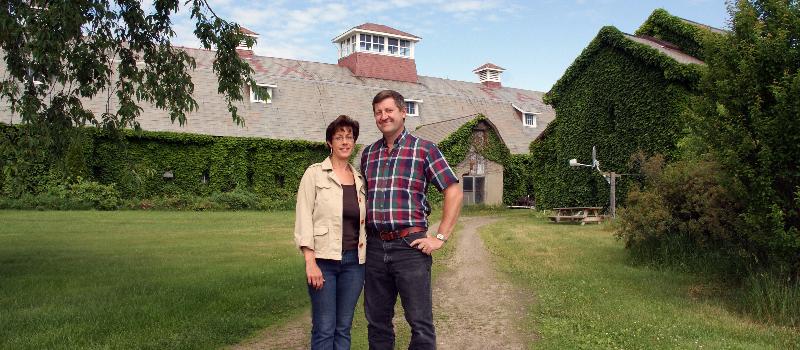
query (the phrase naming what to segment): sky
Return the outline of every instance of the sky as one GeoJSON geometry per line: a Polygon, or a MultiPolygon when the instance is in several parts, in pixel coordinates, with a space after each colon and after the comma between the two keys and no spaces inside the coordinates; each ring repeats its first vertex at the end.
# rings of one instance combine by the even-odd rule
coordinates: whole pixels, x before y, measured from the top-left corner
{"type": "MultiPolygon", "coordinates": [[[[456,80],[478,82],[472,70],[489,61],[506,69],[501,78],[504,86],[547,92],[603,26],[611,25],[626,33],[634,33],[655,8],[664,8],[673,15],[726,30],[729,17],[725,0],[676,0],[664,1],[642,0],[548,0],[526,1],[496,0],[444,0],[422,1],[417,0],[351,1],[281,1],[209,0],[210,7],[220,16],[261,34],[254,49],[257,55],[336,64],[338,51],[330,40],[356,26],[369,22],[386,25],[422,38],[416,47],[415,58],[418,74],[456,80]]],[[[183,10],[174,20],[175,44],[190,47],[200,47],[192,32],[194,28],[187,11],[183,10]]]]}

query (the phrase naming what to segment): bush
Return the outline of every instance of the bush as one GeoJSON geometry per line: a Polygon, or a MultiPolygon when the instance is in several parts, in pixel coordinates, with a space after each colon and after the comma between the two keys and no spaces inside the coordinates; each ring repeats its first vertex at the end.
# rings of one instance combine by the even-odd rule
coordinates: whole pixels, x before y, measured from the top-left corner
{"type": "Polygon", "coordinates": [[[114,184],[108,185],[101,184],[93,181],[85,181],[78,177],[78,182],[73,184],[68,185],[66,197],[77,202],[88,203],[93,208],[103,210],[116,210],[120,203],[119,194],[115,188],[114,184]]]}
{"type": "Polygon", "coordinates": [[[260,201],[257,195],[251,192],[237,189],[231,192],[216,193],[211,196],[211,201],[221,206],[226,209],[235,210],[252,209],[256,209],[259,207],[260,201]]]}
{"type": "Polygon", "coordinates": [[[0,199],[0,209],[37,210],[84,210],[88,209],[109,210],[116,210],[122,204],[114,185],[106,185],[91,181],[86,181],[79,177],[75,183],[60,183],[48,185],[45,192],[36,195],[28,193],[24,193],[17,198],[7,197],[0,199]]]}
{"type": "Polygon", "coordinates": [[[800,325],[800,284],[778,264],[771,264],[762,257],[763,252],[782,248],[765,246],[753,240],[740,229],[744,224],[745,216],[741,214],[748,203],[740,184],[723,170],[718,162],[707,159],[682,160],[663,167],[662,157],[653,157],[642,162],[640,167],[647,176],[643,187],[636,186],[629,192],[627,206],[619,210],[615,225],[617,238],[623,240],[634,261],[669,267],[684,271],[698,272],[708,277],[721,279],[732,287],[734,307],[763,321],[791,325],[800,325]]]}
{"type": "Polygon", "coordinates": [[[677,265],[686,265],[690,256],[701,257],[715,256],[722,252],[722,260],[729,261],[724,256],[735,257],[742,260],[743,266],[754,255],[747,255],[747,248],[741,244],[743,239],[736,231],[742,220],[738,214],[745,205],[734,189],[739,186],[723,172],[715,161],[705,159],[677,161],[663,168],[663,157],[655,156],[640,162],[640,167],[646,175],[645,188],[634,186],[628,195],[627,205],[619,211],[616,236],[623,240],[635,259],[677,265]]]}
{"type": "Polygon", "coordinates": [[[239,189],[229,192],[215,193],[209,196],[197,196],[182,194],[144,199],[136,198],[125,200],[121,207],[130,210],[164,210],[197,211],[234,210],[293,210],[295,205],[295,199],[293,196],[282,199],[274,199],[266,197],[262,197],[252,192],[239,189]]]}

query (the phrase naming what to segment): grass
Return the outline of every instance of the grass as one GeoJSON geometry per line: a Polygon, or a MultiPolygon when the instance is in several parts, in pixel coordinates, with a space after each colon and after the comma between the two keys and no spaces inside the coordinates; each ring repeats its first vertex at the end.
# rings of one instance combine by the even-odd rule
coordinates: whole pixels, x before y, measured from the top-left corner
{"type": "MultiPolygon", "coordinates": [[[[0,324],[0,348],[27,349],[92,348],[192,349],[217,348],[247,339],[266,327],[283,325],[307,310],[309,303],[305,285],[303,263],[292,242],[293,213],[289,212],[91,212],[54,212],[0,211],[0,324]]],[[[541,338],[529,346],[546,349],[583,348],[799,348],[800,330],[757,323],[726,307],[724,287],[689,274],[630,265],[626,253],[607,226],[552,225],[533,210],[465,209],[465,215],[490,215],[504,219],[480,232],[500,271],[515,284],[535,297],[521,326],[541,338]]],[[[366,348],[367,336],[362,304],[358,304],[353,329],[353,349],[366,348]]],[[[434,257],[434,276],[447,272],[441,261],[451,256],[454,241],[434,257]]],[[[398,306],[398,348],[407,347],[409,332],[398,306]]]]}
{"type": "Polygon", "coordinates": [[[85,348],[136,348],[149,349],[212,348],[235,343],[253,332],[273,324],[284,322],[303,311],[309,302],[304,285],[302,260],[292,246],[293,216],[286,213],[234,212],[205,213],[187,212],[46,212],[0,211],[0,314],[0,348],[28,349],[85,348]]]}
{"type": "Polygon", "coordinates": [[[545,217],[530,211],[517,211],[501,222],[483,230],[481,234],[499,269],[516,285],[533,295],[535,300],[529,307],[523,328],[535,331],[540,339],[528,346],[539,349],[665,349],[684,348],[745,349],[800,348],[800,333],[797,329],[765,325],[753,321],[727,308],[725,288],[694,275],[667,270],[630,265],[621,243],[613,238],[611,229],[606,225],[581,226],[549,223],[545,217]]]}

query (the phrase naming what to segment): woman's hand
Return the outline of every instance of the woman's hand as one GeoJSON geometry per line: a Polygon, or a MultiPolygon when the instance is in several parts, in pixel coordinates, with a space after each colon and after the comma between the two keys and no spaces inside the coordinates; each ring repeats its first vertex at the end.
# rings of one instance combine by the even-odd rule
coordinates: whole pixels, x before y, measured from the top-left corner
{"type": "Polygon", "coordinates": [[[321,271],[316,262],[314,251],[306,247],[302,247],[306,263],[306,267],[307,283],[315,289],[319,290],[323,287],[324,279],[321,271]]]}
{"type": "Polygon", "coordinates": [[[320,269],[317,265],[315,261],[311,261],[306,263],[306,270],[307,280],[308,284],[312,286],[314,289],[319,290],[323,287],[324,279],[322,273],[320,269]]]}

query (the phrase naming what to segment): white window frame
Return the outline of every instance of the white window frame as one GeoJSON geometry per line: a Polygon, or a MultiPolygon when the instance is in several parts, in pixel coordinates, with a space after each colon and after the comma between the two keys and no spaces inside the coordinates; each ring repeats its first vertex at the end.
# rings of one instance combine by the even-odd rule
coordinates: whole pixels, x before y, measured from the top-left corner
{"type": "Polygon", "coordinates": [[[405,99],[406,107],[406,115],[412,117],[416,117],[420,116],[420,111],[421,103],[423,102],[422,100],[410,99],[405,99]],[[409,113],[408,110],[408,104],[410,103],[414,105],[414,113],[409,113]]]}
{"type": "MultiPolygon", "coordinates": [[[[405,58],[413,58],[413,46],[412,41],[396,37],[369,33],[359,33],[352,38],[357,38],[357,44],[350,42],[355,47],[348,53],[344,49],[341,56],[344,57],[355,52],[365,52],[382,55],[405,58]],[[398,45],[389,45],[389,40],[396,40],[398,45]]],[[[341,43],[346,43],[347,39],[343,39],[341,43]]]]}
{"type": "Polygon", "coordinates": [[[522,116],[523,116],[523,125],[527,127],[531,127],[535,128],[537,125],[538,120],[537,115],[537,113],[524,112],[522,116]],[[527,118],[529,115],[532,119],[532,123],[527,123],[527,118]]]}
{"type": "Polygon", "coordinates": [[[391,55],[399,55],[400,39],[397,38],[387,37],[386,44],[386,49],[387,47],[386,53],[390,54],[391,55]],[[391,44],[391,41],[395,41],[394,45],[391,44]]]}
{"type": "Polygon", "coordinates": [[[512,107],[519,112],[520,112],[523,126],[526,127],[536,128],[538,123],[538,115],[542,113],[538,112],[529,112],[524,110],[518,106],[512,103],[512,107]],[[532,124],[528,124],[526,119],[526,115],[532,115],[533,117],[533,122],[532,124]]]}
{"type": "Polygon", "coordinates": [[[258,99],[255,94],[252,88],[248,88],[250,97],[250,103],[256,103],[271,104],[274,96],[274,92],[278,86],[274,84],[256,83],[257,86],[261,87],[266,88],[269,95],[269,97],[265,100],[258,99]]]}

